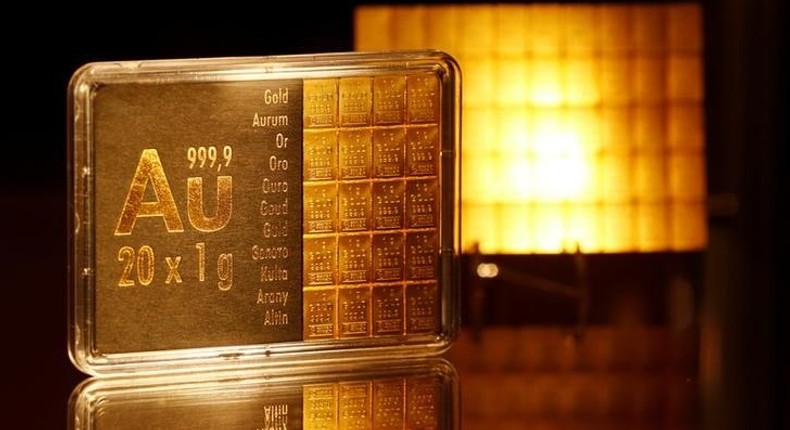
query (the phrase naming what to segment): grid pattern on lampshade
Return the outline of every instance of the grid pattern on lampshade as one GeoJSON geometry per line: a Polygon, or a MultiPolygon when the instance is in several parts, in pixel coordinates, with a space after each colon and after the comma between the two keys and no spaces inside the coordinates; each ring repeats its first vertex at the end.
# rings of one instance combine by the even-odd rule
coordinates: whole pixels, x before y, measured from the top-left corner
{"type": "Polygon", "coordinates": [[[705,191],[703,50],[701,6],[692,4],[623,5],[540,4],[501,4],[493,5],[360,6],[355,11],[355,49],[360,51],[435,48],[452,54],[461,66],[463,87],[462,156],[462,238],[464,251],[477,244],[484,253],[551,253],[577,250],[608,253],[699,250],[707,243],[705,191]]]}

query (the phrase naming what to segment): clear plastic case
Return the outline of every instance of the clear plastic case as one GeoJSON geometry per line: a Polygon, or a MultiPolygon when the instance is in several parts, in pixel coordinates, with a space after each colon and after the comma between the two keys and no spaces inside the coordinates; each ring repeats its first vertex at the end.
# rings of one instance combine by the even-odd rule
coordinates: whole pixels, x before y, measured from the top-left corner
{"type": "Polygon", "coordinates": [[[68,428],[72,430],[179,429],[191,428],[254,429],[421,429],[452,430],[460,427],[458,377],[451,364],[441,359],[408,360],[371,362],[366,366],[352,368],[328,364],[272,373],[252,372],[217,372],[177,377],[91,378],[76,387],[69,402],[68,428]]]}
{"type": "Polygon", "coordinates": [[[91,374],[167,372],[387,356],[439,354],[450,345],[458,328],[459,170],[460,75],[454,59],[437,50],[393,53],[348,53],[269,57],[88,63],[74,74],[69,87],[70,161],[70,355],[77,368],[91,374]]]}

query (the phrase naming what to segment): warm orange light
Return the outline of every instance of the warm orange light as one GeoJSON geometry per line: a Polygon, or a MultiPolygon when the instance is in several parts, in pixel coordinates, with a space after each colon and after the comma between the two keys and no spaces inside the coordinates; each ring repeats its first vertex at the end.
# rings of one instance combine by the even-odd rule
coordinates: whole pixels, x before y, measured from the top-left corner
{"type": "Polygon", "coordinates": [[[356,50],[437,48],[447,51],[458,59],[463,74],[462,235],[465,251],[477,243],[484,253],[538,253],[573,252],[578,247],[585,252],[641,252],[700,249],[706,245],[703,83],[701,8],[693,4],[617,5],[502,4],[498,5],[364,6],[356,10],[356,50]]]}

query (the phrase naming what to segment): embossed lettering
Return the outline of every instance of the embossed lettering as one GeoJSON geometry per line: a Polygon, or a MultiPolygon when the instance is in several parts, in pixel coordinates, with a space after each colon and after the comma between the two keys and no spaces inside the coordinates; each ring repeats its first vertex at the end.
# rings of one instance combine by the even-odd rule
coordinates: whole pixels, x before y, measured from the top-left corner
{"type": "Polygon", "coordinates": [[[209,217],[205,216],[203,196],[203,182],[201,177],[191,177],[187,179],[188,196],[187,207],[188,217],[191,224],[198,230],[204,232],[212,232],[217,231],[225,227],[229,221],[232,211],[232,176],[217,176],[217,201],[215,213],[213,217],[209,217]]]}
{"type": "Polygon", "coordinates": [[[156,149],[145,149],[142,153],[133,178],[120,216],[115,231],[114,235],[130,235],[138,217],[162,217],[168,232],[184,232],[183,224],[178,212],[171,190],[160,159],[156,149]],[[142,201],[149,182],[150,182],[157,201],[147,202],[142,201]]]}

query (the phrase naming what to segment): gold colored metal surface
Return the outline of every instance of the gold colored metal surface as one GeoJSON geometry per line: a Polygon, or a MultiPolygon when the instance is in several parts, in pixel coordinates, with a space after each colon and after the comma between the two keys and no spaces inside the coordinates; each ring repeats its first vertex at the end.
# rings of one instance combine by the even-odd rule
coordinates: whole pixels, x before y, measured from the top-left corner
{"type": "Polygon", "coordinates": [[[394,284],[392,285],[380,285],[373,287],[373,315],[372,319],[373,325],[373,333],[379,335],[398,334],[402,332],[404,324],[404,287],[400,284],[394,284]]]}
{"type": "Polygon", "coordinates": [[[337,202],[338,198],[337,187],[336,183],[330,183],[317,185],[311,183],[304,186],[304,231],[307,233],[321,233],[332,232],[337,229],[337,202]]]}
{"type": "Polygon", "coordinates": [[[305,331],[304,336],[305,340],[322,339],[329,339],[334,338],[337,334],[337,324],[336,320],[337,310],[336,306],[337,298],[337,290],[333,288],[323,288],[319,289],[311,289],[304,292],[304,329],[305,331]]]}
{"type": "Polygon", "coordinates": [[[370,177],[371,163],[372,134],[370,129],[342,129],[339,133],[340,179],[362,179],[370,177]]]}
{"type": "Polygon", "coordinates": [[[373,222],[375,230],[399,229],[403,228],[404,224],[403,217],[405,201],[405,183],[402,181],[384,181],[374,183],[372,192],[373,196],[372,200],[373,210],[373,222]]]}
{"type": "Polygon", "coordinates": [[[406,296],[422,289],[407,282],[437,279],[439,189],[438,168],[439,150],[438,93],[433,75],[306,80],[300,81],[236,84],[111,85],[98,91],[95,101],[97,256],[97,349],[103,353],[275,342],[332,336],[339,338],[438,331],[438,320],[417,315],[438,313],[419,292],[410,303],[406,296]],[[400,281],[401,300],[396,319],[372,320],[373,289],[400,281]],[[302,287],[327,286],[338,291],[315,293],[301,310],[302,287]],[[401,320],[401,330],[394,331],[393,320],[401,320]],[[351,290],[339,287],[352,284],[364,285],[351,290]]]}
{"type": "Polygon", "coordinates": [[[438,196],[438,180],[434,179],[416,180],[407,182],[406,207],[406,223],[407,227],[416,228],[437,228],[438,196]]]}
{"type": "Polygon", "coordinates": [[[377,282],[395,281],[399,281],[403,280],[404,249],[404,238],[402,233],[389,233],[377,234],[373,236],[372,252],[373,254],[373,280],[377,282]]]}
{"type": "Polygon", "coordinates": [[[435,75],[417,75],[408,77],[408,112],[409,122],[413,124],[420,123],[439,123],[440,105],[438,102],[439,94],[439,82],[435,75]]]}
{"type": "Polygon", "coordinates": [[[405,132],[402,128],[378,128],[373,130],[373,145],[375,178],[399,177],[403,175],[405,164],[404,160],[405,132]]]}
{"type": "Polygon", "coordinates": [[[371,184],[367,182],[356,182],[352,183],[342,183],[339,185],[340,215],[340,230],[346,232],[369,230],[371,222],[371,184]]]}
{"type": "Polygon", "coordinates": [[[437,257],[435,250],[438,243],[438,239],[435,232],[428,231],[412,232],[406,234],[406,280],[413,280],[436,279],[437,257]]]}
{"type": "Polygon", "coordinates": [[[304,216],[306,295],[311,302],[306,304],[304,339],[346,338],[438,332],[440,299],[436,281],[438,277],[440,110],[438,80],[434,74],[421,74],[310,80],[305,82],[305,124],[315,124],[305,129],[304,150],[306,154],[304,216]],[[337,114],[327,105],[339,98],[337,114]]]}
{"type": "Polygon", "coordinates": [[[434,331],[440,316],[440,305],[438,287],[435,282],[427,282],[429,283],[410,284],[406,286],[406,320],[408,333],[430,333],[434,331]]]}
{"type": "Polygon", "coordinates": [[[374,125],[397,125],[406,123],[406,84],[407,78],[404,76],[384,76],[374,78],[374,125]]]}
{"type": "Polygon", "coordinates": [[[322,79],[318,80],[310,80],[305,82],[304,91],[304,106],[305,128],[314,128],[335,127],[337,124],[337,99],[338,87],[337,79],[322,79]]]}
{"type": "Polygon", "coordinates": [[[337,172],[337,133],[333,130],[322,132],[315,132],[309,133],[304,136],[305,141],[304,164],[304,181],[310,181],[330,180],[335,179],[337,172]]]}
{"type": "Polygon", "coordinates": [[[339,100],[340,122],[341,126],[367,126],[371,125],[372,92],[371,80],[367,77],[359,78],[341,78],[339,81],[339,91],[340,95],[339,100]]]}
{"type": "Polygon", "coordinates": [[[183,84],[111,84],[98,89],[93,101],[94,121],[96,288],[95,348],[99,354],[301,340],[302,240],[301,80],[260,82],[183,84]]]}

